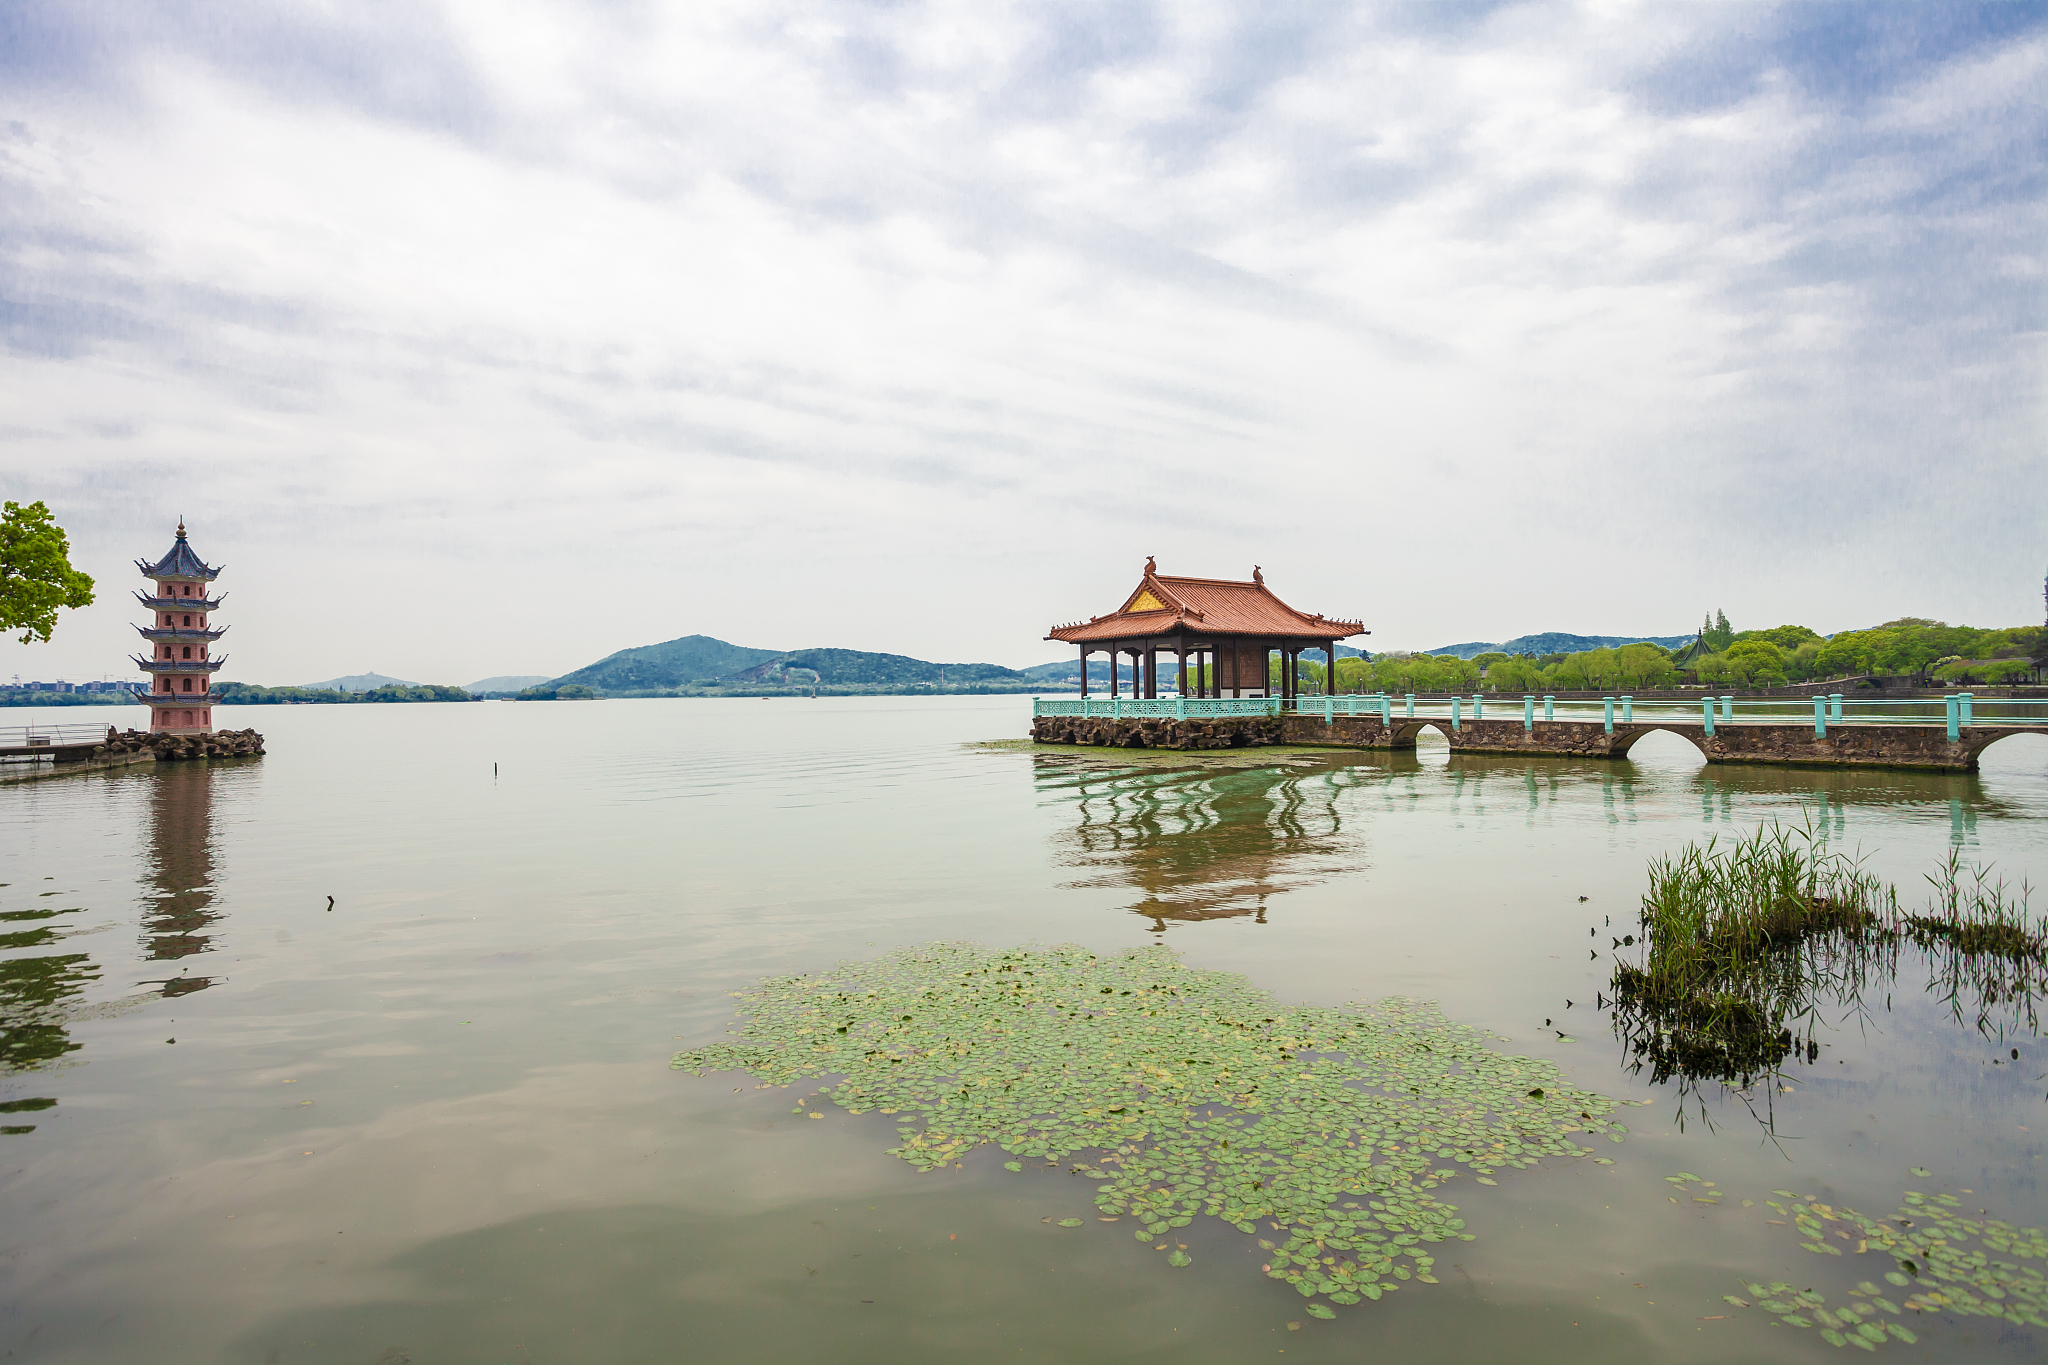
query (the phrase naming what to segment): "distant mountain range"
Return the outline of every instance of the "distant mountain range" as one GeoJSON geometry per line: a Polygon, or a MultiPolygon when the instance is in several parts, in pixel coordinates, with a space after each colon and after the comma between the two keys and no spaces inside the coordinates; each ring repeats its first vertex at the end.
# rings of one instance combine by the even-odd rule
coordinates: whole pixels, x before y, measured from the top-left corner
{"type": "Polygon", "coordinates": [[[740,646],[707,636],[693,635],[661,643],[627,649],[559,677],[534,684],[536,690],[550,693],[574,684],[607,694],[662,692],[699,688],[721,690],[808,687],[861,690],[915,690],[962,687],[998,687],[1007,690],[1025,690],[1033,681],[1022,672],[987,663],[935,663],[898,655],[833,648],[780,651],[740,646]]]}
{"type": "Polygon", "coordinates": [[[1449,645],[1424,651],[1433,655],[1449,655],[1469,660],[1482,653],[1497,651],[1509,654],[1528,654],[1539,655],[1582,652],[1598,648],[1612,648],[1634,643],[1652,643],[1668,649],[1674,649],[1691,642],[1695,637],[1692,633],[1661,637],[1634,635],[1584,635],[1556,632],[1546,632],[1521,636],[1502,643],[1471,642],[1449,645]]]}
{"type": "Polygon", "coordinates": [[[414,686],[411,682],[372,671],[361,675],[351,675],[298,685],[309,690],[360,692],[391,685],[414,686]]]}
{"type": "Polygon", "coordinates": [[[516,692],[548,681],[547,675],[500,675],[479,680],[465,685],[464,689],[474,695],[516,692]]]}

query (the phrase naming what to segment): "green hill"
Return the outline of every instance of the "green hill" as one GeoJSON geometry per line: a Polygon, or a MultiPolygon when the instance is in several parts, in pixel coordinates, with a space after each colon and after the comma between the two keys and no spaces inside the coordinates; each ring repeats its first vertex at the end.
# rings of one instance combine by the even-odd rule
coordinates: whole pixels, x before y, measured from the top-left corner
{"type": "Polygon", "coordinates": [[[993,682],[1026,683],[1025,674],[993,664],[939,664],[898,655],[837,648],[813,648],[787,653],[729,680],[737,682],[757,680],[752,676],[803,670],[815,673],[819,683],[835,686],[876,686],[883,687],[960,685],[993,682]]]}
{"type": "Polygon", "coordinates": [[[970,687],[1027,688],[1031,681],[1018,671],[987,663],[940,664],[892,654],[833,648],[775,651],[743,647],[700,635],[622,651],[526,691],[529,697],[555,696],[563,688],[582,687],[601,695],[669,693],[683,690],[723,692],[738,690],[824,688],[875,691],[970,687]]]}
{"type": "Polygon", "coordinates": [[[623,650],[544,684],[548,690],[577,683],[600,692],[663,691],[716,679],[739,673],[780,656],[779,651],[743,647],[702,635],[692,635],[662,643],[623,650]]]}

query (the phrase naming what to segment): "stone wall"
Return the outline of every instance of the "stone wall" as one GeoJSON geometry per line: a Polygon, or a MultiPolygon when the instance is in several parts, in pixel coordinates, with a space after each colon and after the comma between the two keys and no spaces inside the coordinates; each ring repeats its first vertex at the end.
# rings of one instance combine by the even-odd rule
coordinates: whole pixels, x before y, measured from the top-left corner
{"type": "Polygon", "coordinates": [[[1034,718],[1032,738],[1041,743],[1178,750],[1258,747],[1283,743],[1281,718],[1262,716],[1178,720],[1173,718],[1141,717],[1114,719],[1104,717],[1044,716],[1034,718]]]}

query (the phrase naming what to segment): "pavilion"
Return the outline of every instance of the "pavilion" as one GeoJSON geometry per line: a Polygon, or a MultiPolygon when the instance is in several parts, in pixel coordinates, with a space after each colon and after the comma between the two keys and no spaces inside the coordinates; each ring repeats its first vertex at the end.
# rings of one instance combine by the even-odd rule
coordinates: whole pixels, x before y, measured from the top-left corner
{"type": "Polygon", "coordinates": [[[1297,696],[1296,663],[1305,648],[1325,652],[1334,684],[1337,641],[1367,633],[1361,623],[1302,613],[1284,603],[1267,588],[1260,567],[1249,581],[1159,575],[1154,558],[1148,557],[1141,581],[1117,611],[1082,622],[1055,627],[1045,638],[1079,646],[1084,697],[1088,691],[1087,665],[1093,652],[1110,654],[1110,692],[1117,696],[1119,662],[1128,655],[1134,663],[1133,696],[1155,697],[1159,655],[1175,655],[1179,692],[1185,697],[1264,697],[1269,691],[1269,658],[1275,650],[1282,654],[1281,697],[1297,696]]]}

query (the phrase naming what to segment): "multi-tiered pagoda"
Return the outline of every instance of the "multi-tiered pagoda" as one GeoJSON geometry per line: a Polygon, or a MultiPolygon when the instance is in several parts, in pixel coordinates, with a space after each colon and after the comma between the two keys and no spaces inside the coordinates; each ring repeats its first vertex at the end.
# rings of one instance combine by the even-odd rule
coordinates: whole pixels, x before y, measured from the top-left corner
{"type": "Polygon", "coordinates": [[[209,615],[223,599],[211,596],[211,585],[221,570],[203,563],[188,544],[186,528],[180,519],[173,548],[155,564],[136,560],[139,571],[154,582],[154,596],[138,591],[135,596],[154,614],[152,624],[136,628],[151,645],[150,657],[134,656],[136,662],[150,677],[151,732],[204,733],[211,730],[211,708],[221,697],[211,690],[211,677],[226,659],[211,657],[211,647],[226,631],[209,627],[209,615]]]}

